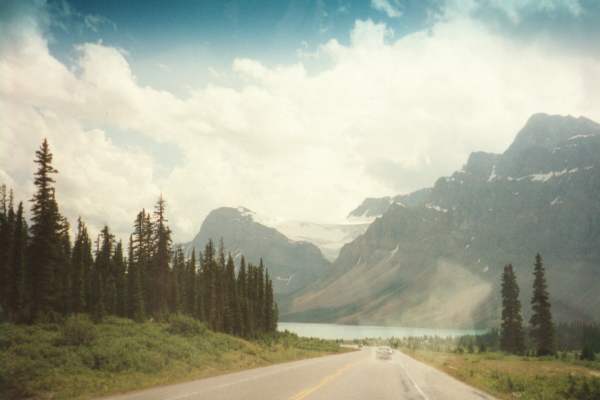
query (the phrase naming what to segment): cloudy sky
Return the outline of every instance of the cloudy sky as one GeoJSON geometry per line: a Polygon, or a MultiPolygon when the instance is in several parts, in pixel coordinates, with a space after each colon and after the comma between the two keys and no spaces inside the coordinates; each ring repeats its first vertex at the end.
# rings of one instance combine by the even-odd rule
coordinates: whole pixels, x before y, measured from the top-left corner
{"type": "Polygon", "coordinates": [[[600,121],[600,2],[593,0],[510,0],[220,1],[87,1],[0,0],[0,181],[14,188],[19,199],[30,199],[32,192],[33,153],[44,136],[49,140],[58,170],[57,195],[63,211],[72,221],[80,214],[94,228],[106,223],[125,238],[138,209],[151,207],[160,192],[166,197],[176,242],[192,239],[208,211],[222,205],[242,205],[271,217],[322,222],[338,222],[366,196],[393,195],[432,185],[436,178],[461,167],[471,150],[502,152],[530,115],[536,112],[583,115],[600,121]]]}

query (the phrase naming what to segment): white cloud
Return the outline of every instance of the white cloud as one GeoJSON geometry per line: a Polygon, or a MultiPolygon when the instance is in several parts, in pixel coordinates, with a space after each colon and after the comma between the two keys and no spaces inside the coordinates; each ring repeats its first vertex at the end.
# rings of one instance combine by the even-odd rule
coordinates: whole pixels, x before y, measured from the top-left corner
{"type": "Polygon", "coordinates": [[[88,14],[83,17],[83,22],[85,26],[93,32],[98,33],[104,25],[110,26],[113,30],[117,31],[117,27],[114,22],[107,18],[99,15],[88,14]]]}
{"type": "Polygon", "coordinates": [[[377,10],[385,13],[388,17],[392,18],[396,18],[402,16],[402,12],[398,9],[398,5],[396,0],[391,0],[396,4],[392,4],[389,0],[371,0],[371,7],[377,10]]]}
{"type": "Polygon", "coordinates": [[[583,8],[579,0],[446,0],[442,9],[443,17],[461,16],[483,10],[487,12],[494,10],[501,12],[505,16],[514,24],[518,24],[522,22],[523,13],[543,13],[552,14],[561,12],[565,12],[570,15],[577,17],[583,13],[583,8]]]}
{"type": "Polygon", "coordinates": [[[124,237],[138,209],[151,206],[158,193],[164,192],[170,207],[170,221],[178,241],[191,239],[207,212],[220,205],[244,205],[261,213],[289,219],[331,221],[341,218],[365,197],[408,191],[432,184],[435,178],[460,167],[472,150],[503,151],[528,116],[535,112],[583,114],[600,120],[600,97],[590,88],[600,80],[600,64],[594,58],[566,56],[542,42],[524,45],[496,35],[472,20],[456,16],[437,23],[433,28],[394,40],[389,27],[369,21],[356,21],[349,46],[332,40],[322,45],[315,55],[326,67],[310,75],[302,63],[269,66],[259,60],[235,59],[231,71],[237,84],[225,85],[223,78],[208,86],[195,88],[185,98],[138,83],[126,53],[101,44],[86,43],[78,47],[79,57],[73,68],[64,65],[50,54],[45,39],[35,30],[22,31],[18,39],[0,47],[0,114],[10,115],[1,131],[0,177],[12,179],[21,198],[30,198],[33,153],[43,136],[49,137],[59,170],[58,195],[65,212],[73,219],[80,213],[96,227],[108,222],[124,237]],[[182,156],[166,174],[157,174],[157,160],[145,152],[144,146],[116,144],[109,138],[130,133],[145,136],[148,140],[177,146],[182,156]]]}

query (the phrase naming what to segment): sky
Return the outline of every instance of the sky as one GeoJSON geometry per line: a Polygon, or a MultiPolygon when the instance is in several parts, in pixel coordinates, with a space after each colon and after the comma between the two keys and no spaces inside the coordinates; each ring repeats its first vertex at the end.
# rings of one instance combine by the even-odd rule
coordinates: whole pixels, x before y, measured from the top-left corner
{"type": "Polygon", "coordinates": [[[57,170],[57,197],[63,213],[73,222],[80,215],[95,231],[107,223],[120,237],[127,238],[137,211],[151,208],[160,194],[165,197],[175,242],[192,240],[207,213],[220,206],[244,206],[273,219],[338,223],[366,197],[395,195],[434,185],[436,179],[462,167],[471,151],[503,152],[532,113],[583,115],[600,122],[600,2],[593,0],[399,0],[332,1],[268,0],[226,1],[0,0],[0,181],[13,188],[18,199],[32,198],[33,154],[45,136],[49,140],[57,170]]]}

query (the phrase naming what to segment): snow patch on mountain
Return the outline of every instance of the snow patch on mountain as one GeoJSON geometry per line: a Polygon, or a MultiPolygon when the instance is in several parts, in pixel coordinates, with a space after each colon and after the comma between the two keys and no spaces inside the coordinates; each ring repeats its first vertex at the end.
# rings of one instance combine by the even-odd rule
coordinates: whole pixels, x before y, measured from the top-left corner
{"type": "Polygon", "coordinates": [[[569,141],[573,140],[586,138],[591,137],[598,136],[598,135],[594,133],[592,134],[581,134],[570,137],[568,140],[569,141]]]}
{"type": "Polygon", "coordinates": [[[518,181],[527,179],[532,181],[536,181],[545,182],[555,177],[558,177],[566,174],[570,174],[578,172],[579,168],[575,168],[571,169],[566,169],[559,171],[552,171],[545,173],[532,174],[525,176],[517,178],[518,181]]]}

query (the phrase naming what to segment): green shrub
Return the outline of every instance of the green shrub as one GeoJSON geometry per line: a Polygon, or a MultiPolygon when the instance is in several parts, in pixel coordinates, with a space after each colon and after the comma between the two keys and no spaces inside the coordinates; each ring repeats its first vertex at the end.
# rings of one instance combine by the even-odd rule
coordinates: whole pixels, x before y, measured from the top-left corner
{"type": "Polygon", "coordinates": [[[594,361],[595,359],[595,354],[591,346],[585,345],[582,350],[580,355],[580,359],[583,360],[590,361],[594,361]]]}
{"type": "Polygon", "coordinates": [[[179,314],[175,314],[170,317],[168,322],[167,331],[172,334],[176,334],[185,336],[189,336],[200,335],[205,333],[207,329],[205,325],[198,321],[190,317],[183,315],[179,314]]]}
{"type": "Polygon", "coordinates": [[[78,314],[69,317],[65,322],[62,334],[62,340],[64,344],[76,346],[89,345],[96,339],[97,335],[96,328],[87,315],[82,314],[78,314]]]}

